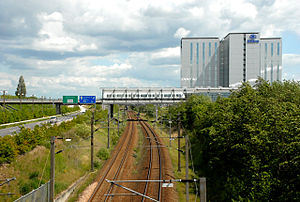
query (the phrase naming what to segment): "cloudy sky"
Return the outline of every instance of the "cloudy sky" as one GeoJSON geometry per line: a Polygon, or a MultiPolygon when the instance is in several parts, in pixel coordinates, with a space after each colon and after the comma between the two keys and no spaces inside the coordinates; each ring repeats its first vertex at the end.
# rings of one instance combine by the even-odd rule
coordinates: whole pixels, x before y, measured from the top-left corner
{"type": "Polygon", "coordinates": [[[28,95],[44,96],[58,98],[64,95],[95,95],[99,96],[101,87],[112,87],[171,86],[180,87],[180,37],[207,36],[216,36],[220,39],[230,32],[245,32],[256,31],[260,32],[262,37],[282,37],[283,43],[283,79],[293,80],[300,80],[300,0],[154,0],[115,0],[109,1],[97,0],[53,0],[49,1],[33,0],[0,0],[0,90],[5,89],[10,94],[14,94],[20,74],[24,76],[28,95]]]}

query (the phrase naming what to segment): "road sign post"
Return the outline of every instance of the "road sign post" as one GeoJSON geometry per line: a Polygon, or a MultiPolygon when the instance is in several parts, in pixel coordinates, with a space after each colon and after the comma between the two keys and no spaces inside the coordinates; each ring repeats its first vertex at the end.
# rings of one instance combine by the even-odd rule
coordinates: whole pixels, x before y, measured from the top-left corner
{"type": "Polygon", "coordinates": [[[79,96],[79,103],[82,104],[95,104],[96,102],[96,96],[79,96]]]}
{"type": "Polygon", "coordinates": [[[63,104],[78,104],[78,96],[63,96],[63,104]]]}

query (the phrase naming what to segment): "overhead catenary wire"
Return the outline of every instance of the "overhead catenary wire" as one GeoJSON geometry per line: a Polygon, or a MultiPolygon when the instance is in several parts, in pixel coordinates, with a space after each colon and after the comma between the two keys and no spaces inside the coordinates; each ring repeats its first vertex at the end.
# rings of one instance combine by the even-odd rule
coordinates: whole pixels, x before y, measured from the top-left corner
{"type": "Polygon", "coordinates": [[[43,179],[43,175],[48,161],[50,154],[50,150],[49,150],[45,164],[43,168],[41,177],[39,182],[38,187],[40,187],[42,179],[43,179]]]}
{"type": "MultiPolygon", "coordinates": [[[[191,146],[191,144],[189,136],[188,137],[189,150],[190,156],[192,167],[193,173],[195,173],[195,170],[193,160],[191,146]]],[[[197,182],[193,182],[195,183],[196,193],[195,201],[197,200],[198,194],[199,192],[197,182]]],[[[182,126],[182,127],[184,131],[184,133],[188,134],[187,133],[186,129],[182,126]]]]}

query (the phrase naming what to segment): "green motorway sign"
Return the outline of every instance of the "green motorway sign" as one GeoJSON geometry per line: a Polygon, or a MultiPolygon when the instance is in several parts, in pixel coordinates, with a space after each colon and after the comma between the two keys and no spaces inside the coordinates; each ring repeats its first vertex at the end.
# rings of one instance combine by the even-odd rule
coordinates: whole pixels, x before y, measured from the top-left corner
{"type": "Polygon", "coordinates": [[[78,96],[63,96],[63,104],[78,104],[78,96]]]}

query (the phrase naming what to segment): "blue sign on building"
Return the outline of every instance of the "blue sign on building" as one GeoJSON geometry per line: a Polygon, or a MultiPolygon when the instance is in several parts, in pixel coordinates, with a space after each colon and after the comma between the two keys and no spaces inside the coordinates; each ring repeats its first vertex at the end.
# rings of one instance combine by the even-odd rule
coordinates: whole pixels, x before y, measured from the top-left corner
{"type": "Polygon", "coordinates": [[[92,104],[96,103],[96,96],[79,96],[79,103],[84,104],[92,104]]]}
{"type": "Polygon", "coordinates": [[[258,35],[252,34],[249,36],[249,40],[248,38],[247,43],[259,43],[259,40],[256,40],[257,36],[258,35]]]}

